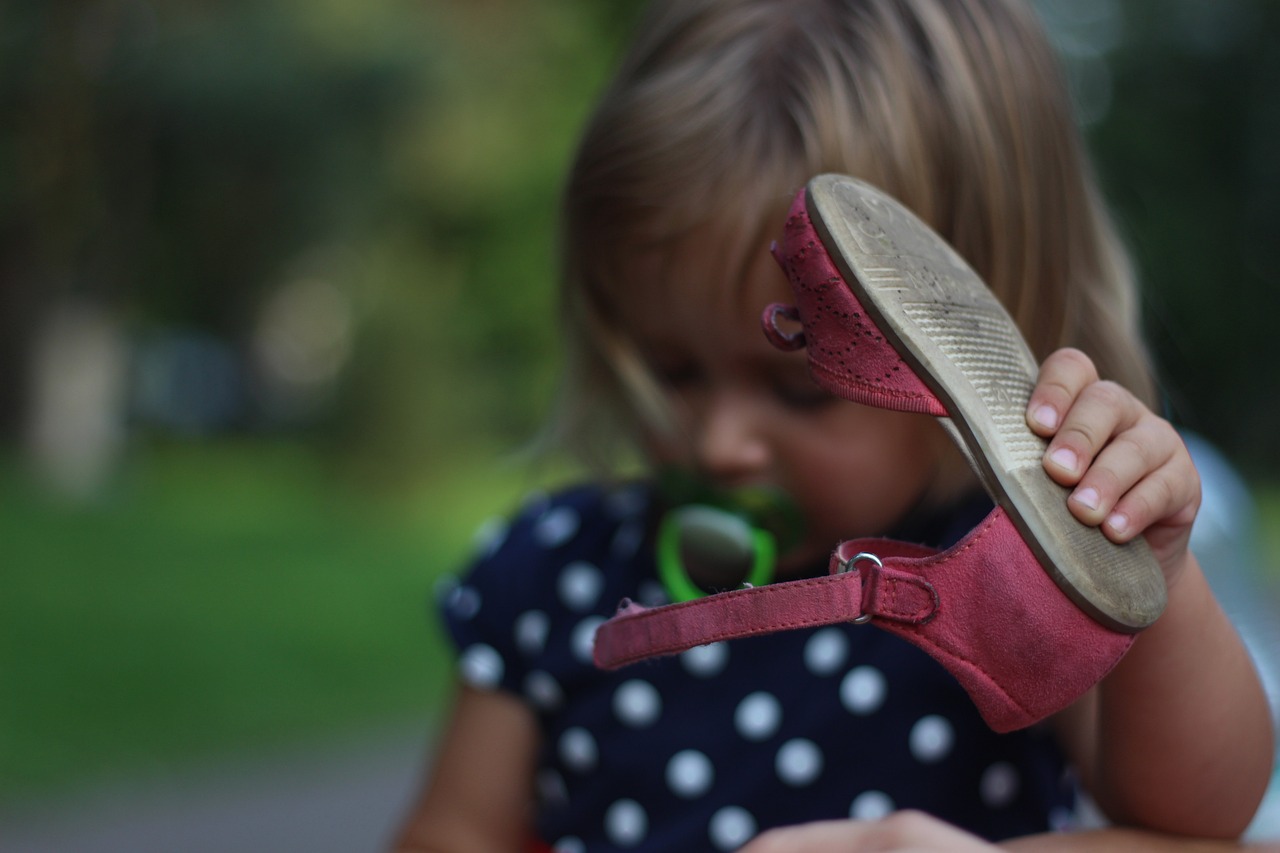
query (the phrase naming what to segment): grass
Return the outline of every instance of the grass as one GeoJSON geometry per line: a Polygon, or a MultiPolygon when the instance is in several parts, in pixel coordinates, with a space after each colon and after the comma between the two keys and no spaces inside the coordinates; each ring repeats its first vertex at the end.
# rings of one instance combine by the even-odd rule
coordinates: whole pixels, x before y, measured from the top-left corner
{"type": "MultiPolygon", "coordinates": [[[[485,461],[493,454],[467,453],[415,493],[378,498],[338,485],[314,455],[300,447],[259,442],[172,446],[138,455],[111,496],[90,507],[56,502],[24,476],[13,461],[0,466],[0,799],[37,796],[109,777],[145,775],[218,755],[319,740],[380,723],[429,718],[439,709],[449,681],[449,655],[432,621],[431,590],[441,574],[461,565],[473,530],[491,514],[508,509],[532,483],[522,472],[485,461]]],[[[1267,567],[1280,566],[1280,487],[1257,489],[1261,552],[1267,567]]]]}
{"type": "Polygon", "coordinates": [[[449,658],[431,619],[431,589],[441,573],[460,564],[477,523],[510,504],[525,484],[518,475],[491,465],[460,465],[413,496],[378,500],[337,487],[314,456],[294,446],[231,443],[164,448],[139,456],[113,495],[94,506],[69,506],[46,495],[9,462],[0,475],[0,798],[37,795],[107,776],[138,774],[214,754],[322,737],[371,722],[434,714],[449,683],[449,658]]]}

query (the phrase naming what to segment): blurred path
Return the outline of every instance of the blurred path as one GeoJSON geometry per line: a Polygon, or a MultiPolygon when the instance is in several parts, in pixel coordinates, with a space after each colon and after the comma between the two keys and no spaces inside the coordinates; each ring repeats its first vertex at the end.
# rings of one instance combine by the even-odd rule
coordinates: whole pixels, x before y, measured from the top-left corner
{"type": "MultiPolygon", "coordinates": [[[[427,725],[385,730],[344,744],[305,752],[264,754],[211,769],[131,787],[119,786],[63,800],[20,808],[0,804],[0,853],[386,853],[390,839],[419,788],[428,738],[427,725]]],[[[1270,793],[1248,836],[1255,841],[1280,839],[1280,774],[1278,770],[1270,793]]]]}
{"type": "Polygon", "coordinates": [[[275,753],[239,758],[235,763],[128,787],[112,787],[45,804],[0,805],[0,850],[4,853],[319,853],[371,853],[383,851],[418,788],[428,736],[426,723],[414,727],[386,730],[309,752],[275,753]]]}

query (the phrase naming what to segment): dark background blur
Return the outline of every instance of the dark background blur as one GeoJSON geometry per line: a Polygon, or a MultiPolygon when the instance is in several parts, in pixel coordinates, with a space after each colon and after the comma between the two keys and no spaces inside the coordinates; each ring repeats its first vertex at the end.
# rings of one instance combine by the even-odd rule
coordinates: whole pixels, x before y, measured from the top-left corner
{"type": "MultiPolygon", "coordinates": [[[[425,608],[433,582],[462,559],[471,530],[543,476],[495,462],[527,439],[547,412],[557,361],[553,308],[555,196],[577,128],[623,41],[637,2],[335,0],[11,2],[0,5],[0,614],[0,802],[47,796],[119,775],[158,775],[210,755],[339,736],[382,721],[426,719],[439,708],[448,668],[425,608]]],[[[1268,0],[1043,0],[1039,3],[1065,59],[1101,177],[1142,273],[1149,329],[1174,419],[1210,438],[1240,466],[1267,511],[1280,478],[1280,360],[1272,353],[1280,260],[1280,5],[1268,0]]]]}
{"type": "MultiPolygon", "coordinates": [[[[478,431],[505,444],[525,438],[544,413],[555,356],[550,306],[554,196],[574,130],[625,32],[637,3],[408,2],[228,3],[105,0],[94,3],[9,2],[0,14],[0,423],[7,445],[40,449],[74,427],[57,421],[65,406],[118,432],[111,440],[276,433],[322,441],[373,478],[414,477],[478,431]],[[90,403],[66,379],[84,363],[112,384],[90,403]]],[[[1248,0],[1041,2],[1067,60],[1105,184],[1144,273],[1149,322],[1175,412],[1262,476],[1280,468],[1280,450],[1273,438],[1277,360],[1265,356],[1276,304],[1267,285],[1278,262],[1280,8],[1248,0]]],[[[88,462],[87,434],[72,442],[88,462]]]]}

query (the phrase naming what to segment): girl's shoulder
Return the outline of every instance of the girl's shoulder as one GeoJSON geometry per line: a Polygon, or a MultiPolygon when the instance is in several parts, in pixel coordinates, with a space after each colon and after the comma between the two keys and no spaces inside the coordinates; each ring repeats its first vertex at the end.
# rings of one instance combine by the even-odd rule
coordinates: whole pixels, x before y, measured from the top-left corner
{"type": "Polygon", "coordinates": [[[652,489],[648,484],[636,481],[610,485],[594,483],[572,485],[552,492],[541,491],[528,495],[513,514],[485,522],[476,535],[476,550],[472,561],[473,571],[489,565],[500,569],[514,562],[521,566],[524,573],[535,567],[560,565],[568,558],[605,560],[620,550],[616,540],[622,531],[632,530],[642,534],[652,505],[652,489]]]}
{"type": "Polygon", "coordinates": [[[652,570],[650,542],[652,490],[642,483],[629,483],[618,486],[580,485],[527,497],[513,515],[482,525],[473,559],[464,572],[447,580],[439,592],[441,621],[459,652],[463,677],[476,686],[500,686],[518,692],[528,672],[560,665],[545,656],[557,635],[572,631],[585,643],[594,627],[614,612],[621,598],[634,596],[652,570]]]}

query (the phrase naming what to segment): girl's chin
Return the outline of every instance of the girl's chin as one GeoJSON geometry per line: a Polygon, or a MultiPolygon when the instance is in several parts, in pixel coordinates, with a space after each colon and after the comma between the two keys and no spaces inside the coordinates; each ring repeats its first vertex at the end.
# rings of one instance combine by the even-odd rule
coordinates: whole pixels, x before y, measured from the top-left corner
{"type": "Polygon", "coordinates": [[[802,544],[778,556],[776,567],[777,579],[782,581],[822,575],[827,573],[829,560],[832,551],[831,547],[824,549],[819,546],[808,546],[802,544]]]}

